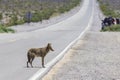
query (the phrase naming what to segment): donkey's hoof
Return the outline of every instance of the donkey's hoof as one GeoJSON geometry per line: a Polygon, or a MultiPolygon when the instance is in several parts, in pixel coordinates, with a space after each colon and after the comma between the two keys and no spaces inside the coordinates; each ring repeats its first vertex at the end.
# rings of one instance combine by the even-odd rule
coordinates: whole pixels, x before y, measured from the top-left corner
{"type": "Polygon", "coordinates": [[[27,65],[27,69],[29,66],[30,65],[27,65]]]}
{"type": "Polygon", "coordinates": [[[42,67],[45,68],[45,66],[42,67]]]}

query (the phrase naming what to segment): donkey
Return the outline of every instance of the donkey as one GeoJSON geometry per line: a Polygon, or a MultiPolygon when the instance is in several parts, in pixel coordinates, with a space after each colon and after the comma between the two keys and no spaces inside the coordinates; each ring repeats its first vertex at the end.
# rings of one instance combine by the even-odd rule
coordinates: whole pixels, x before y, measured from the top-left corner
{"type": "Polygon", "coordinates": [[[42,59],[42,67],[45,68],[44,63],[44,58],[50,50],[53,51],[54,51],[53,48],[52,48],[50,43],[48,43],[46,47],[40,48],[32,48],[28,50],[27,56],[28,60],[27,63],[27,67],[29,67],[28,64],[29,62],[32,68],[33,67],[32,63],[35,57],[41,57],[42,59]]]}

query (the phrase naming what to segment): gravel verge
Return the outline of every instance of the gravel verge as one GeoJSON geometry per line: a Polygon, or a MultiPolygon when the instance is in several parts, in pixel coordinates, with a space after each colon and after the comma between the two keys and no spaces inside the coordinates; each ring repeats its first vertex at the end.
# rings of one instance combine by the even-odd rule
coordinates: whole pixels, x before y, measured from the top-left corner
{"type": "MultiPolygon", "coordinates": [[[[120,80],[120,44],[120,33],[118,32],[99,32],[101,28],[101,21],[100,15],[102,15],[102,14],[98,12],[100,12],[98,7],[95,8],[97,9],[95,9],[97,13],[94,14],[95,16],[93,21],[92,28],[87,32],[85,36],[76,43],[72,47],[58,63],[48,72],[48,74],[43,77],[42,80],[120,80]]],[[[98,5],[99,4],[95,5],[98,6],[98,5]]]]}
{"type": "Polygon", "coordinates": [[[77,42],[66,54],[62,60],[53,67],[53,69],[41,80],[120,80],[120,48],[119,50],[120,46],[120,33],[113,33],[105,32],[107,33],[93,32],[88,32],[86,36],[82,39],[77,42]]]}

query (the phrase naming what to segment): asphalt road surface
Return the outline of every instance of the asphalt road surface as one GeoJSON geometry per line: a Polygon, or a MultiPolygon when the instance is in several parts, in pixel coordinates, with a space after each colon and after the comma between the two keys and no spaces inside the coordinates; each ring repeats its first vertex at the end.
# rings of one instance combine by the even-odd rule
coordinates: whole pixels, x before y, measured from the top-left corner
{"type": "Polygon", "coordinates": [[[56,57],[59,53],[63,51],[67,46],[68,45],[81,34],[88,25],[89,22],[92,14],[94,10],[93,11],[95,1],[93,0],[84,0],[84,2],[81,7],[80,11],[71,17],[56,24],[41,29],[28,32],[24,32],[13,34],[0,34],[0,50],[1,48],[0,55],[0,80],[27,80],[36,72],[40,69],[42,69],[41,62],[41,58],[35,58],[35,61],[34,59],[33,64],[34,68],[26,68],[26,66],[27,56],[26,56],[28,49],[33,48],[43,47],[47,45],[47,43],[52,43],[52,45],[55,51],[54,52],[50,52],[45,58],[45,64],[46,64],[56,57]]]}

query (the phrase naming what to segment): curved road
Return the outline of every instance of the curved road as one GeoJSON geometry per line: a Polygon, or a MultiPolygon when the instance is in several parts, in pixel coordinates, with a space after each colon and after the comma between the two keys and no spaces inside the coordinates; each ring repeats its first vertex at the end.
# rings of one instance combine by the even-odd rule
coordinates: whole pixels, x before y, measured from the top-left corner
{"type": "Polygon", "coordinates": [[[48,42],[51,43],[55,51],[48,54],[45,59],[45,64],[49,63],[52,59],[53,59],[61,52],[74,40],[85,30],[88,25],[94,10],[94,5],[95,1],[93,0],[84,0],[84,2],[79,12],[78,12],[74,15],[71,17],[65,20],[54,25],[52,25],[48,27],[33,31],[29,32],[25,32],[13,34],[4,34],[0,35],[0,50],[1,48],[0,55],[0,80],[27,80],[32,76],[40,69],[42,69],[41,63],[41,59],[36,57],[33,63],[34,68],[26,68],[26,63],[27,59],[26,55],[29,48],[36,47],[42,47],[46,45],[47,45],[48,42]]]}

